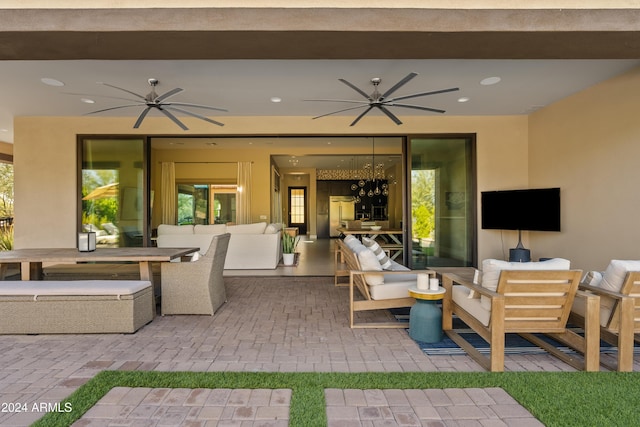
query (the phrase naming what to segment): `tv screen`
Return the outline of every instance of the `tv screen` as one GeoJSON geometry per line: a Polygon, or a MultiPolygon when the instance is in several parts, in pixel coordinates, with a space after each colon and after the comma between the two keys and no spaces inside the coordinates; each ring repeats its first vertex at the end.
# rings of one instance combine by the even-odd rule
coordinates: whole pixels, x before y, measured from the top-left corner
{"type": "Polygon", "coordinates": [[[560,188],[546,188],[542,189],[535,189],[481,192],[481,220],[483,229],[525,230],[542,231],[560,231],[560,188]]]}

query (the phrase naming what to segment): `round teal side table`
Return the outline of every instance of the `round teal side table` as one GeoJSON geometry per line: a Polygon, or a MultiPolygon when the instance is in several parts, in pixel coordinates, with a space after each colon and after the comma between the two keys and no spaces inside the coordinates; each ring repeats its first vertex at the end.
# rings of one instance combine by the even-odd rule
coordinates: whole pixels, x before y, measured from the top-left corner
{"type": "Polygon", "coordinates": [[[427,289],[423,290],[413,286],[409,290],[409,296],[416,298],[416,303],[410,308],[410,321],[409,334],[413,340],[429,343],[441,342],[443,336],[442,323],[442,311],[437,305],[437,301],[442,300],[445,294],[445,290],[442,286],[437,290],[431,290],[427,289]]]}

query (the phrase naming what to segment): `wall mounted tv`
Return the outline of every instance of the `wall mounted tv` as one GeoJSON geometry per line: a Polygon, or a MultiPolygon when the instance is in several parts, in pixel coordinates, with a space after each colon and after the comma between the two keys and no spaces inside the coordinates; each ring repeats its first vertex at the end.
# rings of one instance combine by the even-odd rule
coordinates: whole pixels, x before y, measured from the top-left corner
{"type": "Polygon", "coordinates": [[[531,189],[481,192],[481,220],[483,229],[523,230],[542,231],[560,231],[560,188],[544,188],[540,189],[531,189]]]}

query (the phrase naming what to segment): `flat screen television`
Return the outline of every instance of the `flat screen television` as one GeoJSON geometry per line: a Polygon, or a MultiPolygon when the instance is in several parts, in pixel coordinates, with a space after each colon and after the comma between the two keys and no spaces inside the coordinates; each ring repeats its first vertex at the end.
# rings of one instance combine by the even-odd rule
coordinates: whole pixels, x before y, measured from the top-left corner
{"type": "Polygon", "coordinates": [[[481,225],[483,229],[523,230],[542,231],[560,231],[560,188],[544,188],[540,189],[533,189],[481,192],[481,225]]]}

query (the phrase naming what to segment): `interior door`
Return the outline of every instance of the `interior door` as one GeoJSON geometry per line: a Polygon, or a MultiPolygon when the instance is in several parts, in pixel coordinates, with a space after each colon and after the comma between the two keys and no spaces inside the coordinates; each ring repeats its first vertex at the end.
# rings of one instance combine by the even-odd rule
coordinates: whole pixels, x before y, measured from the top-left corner
{"type": "Polygon", "coordinates": [[[289,216],[288,227],[297,227],[299,231],[299,234],[307,234],[307,224],[308,220],[307,209],[307,199],[306,195],[307,189],[306,187],[289,187],[288,194],[288,208],[289,216]]]}

